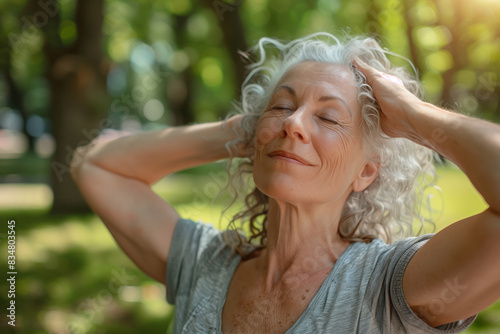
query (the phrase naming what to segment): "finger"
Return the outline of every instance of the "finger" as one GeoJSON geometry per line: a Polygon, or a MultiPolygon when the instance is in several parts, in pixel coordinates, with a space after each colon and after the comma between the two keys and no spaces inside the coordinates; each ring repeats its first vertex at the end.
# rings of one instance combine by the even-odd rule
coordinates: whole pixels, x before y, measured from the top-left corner
{"type": "Polygon", "coordinates": [[[383,78],[392,83],[399,85],[404,86],[402,80],[397,77],[396,76],[381,72],[380,74],[383,78]]]}
{"type": "Polygon", "coordinates": [[[379,71],[365,63],[365,62],[358,57],[356,56],[353,60],[353,62],[358,69],[367,77],[379,72],[379,71]]]}
{"type": "Polygon", "coordinates": [[[374,68],[370,66],[358,57],[356,56],[353,60],[353,62],[356,68],[365,76],[367,83],[371,86],[374,82],[374,78],[379,71],[374,68]]]}
{"type": "Polygon", "coordinates": [[[358,57],[354,57],[354,62],[356,66],[365,76],[369,84],[378,79],[381,78],[385,81],[394,84],[404,86],[402,80],[397,77],[378,70],[370,66],[358,57]]]}

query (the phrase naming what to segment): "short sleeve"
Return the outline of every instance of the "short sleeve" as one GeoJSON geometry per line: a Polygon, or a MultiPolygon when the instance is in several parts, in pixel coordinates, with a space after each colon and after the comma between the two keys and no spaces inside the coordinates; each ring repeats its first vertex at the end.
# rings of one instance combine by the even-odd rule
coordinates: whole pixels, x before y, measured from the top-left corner
{"type": "MultiPolygon", "coordinates": [[[[429,234],[419,237],[411,238],[403,240],[395,244],[395,253],[403,254],[395,257],[393,273],[390,278],[390,296],[394,309],[407,331],[411,333],[458,333],[468,328],[473,322],[477,315],[455,322],[447,324],[434,328],[430,326],[414,313],[408,304],[405,298],[402,285],[404,273],[409,262],[414,255],[434,234],[429,234]]],[[[436,300],[436,311],[445,306],[442,300],[443,305],[439,304],[440,300],[436,300]]]]}
{"type": "Polygon", "coordinates": [[[167,301],[171,304],[175,304],[177,296],[189,293],[191,287],[197,280],[197,274],[200,270],[200,266],[204,266],[201,260],[203,254],[208,251],[213,244],[218,241],[221,233],[211,225],[202,223],[198,223],[188,219],[179,218],[174,231],[167,262],[166,280],[167,292],[167,301]]]}

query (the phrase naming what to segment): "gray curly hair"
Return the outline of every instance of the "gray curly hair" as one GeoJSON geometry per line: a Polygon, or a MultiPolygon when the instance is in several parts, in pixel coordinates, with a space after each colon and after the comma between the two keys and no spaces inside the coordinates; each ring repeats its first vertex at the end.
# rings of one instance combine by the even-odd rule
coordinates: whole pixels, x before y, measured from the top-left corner
{"type": "MultiPolygon", "coordinates": [[[[428,204],[426,192],[427,187],[432,186],[436,176],[433,164],[434,152],[407,139],[389,137],[382,132],[380,125],[380,109],[371,89],[364,76],[352,63],[356,56],[378,70],[398,77],[407,89],[417,96],[421,95],[421,84],[402,67],[394,67],[385,55],[393,53],[383,49],[373,38],[345,37],[343,42],[333,35],[326,33],[317,33],[286,43],[270,38],[262,38],[252,50],[257,52],[258,60],[248,66],[250,71],[243,84],[240,101],[234,104],[236,111],[230,114],[228,118],[235,114],[243,114],[241,125],[237,130],[238,138],[226,144],[226,148],[231,152],[236,152],[236,146],[248,147],[248,158],[242,159],[235,169],[231,167],[234,157],[230,158],[227,170],[229,174],[229,185],[233,198],[224,211],[234,204],[238,196],[238,190],[245,175],[251,175],[255,153],[252,146],[255,139],[257,124],[266,107],[277,84],[284,74],[297,64],[306,61],[325,63],[341,64],[351,71],[355,79],[363,122],[363,145],[379,159],[380,169],[377,177],[367,189],[361,192],[351,192],[344,206],[338,232],[344,240],[368,242],[378,237],[388,243],[414,234],[414,224],[419,225],[419,234],[428,219],[424,218],[421,211],[423,205],[428,204]]],[[[249,238],[242,238],[238,232],[237,242],[230,242],[231,246],[240,253],[244,253],[243,248],[250,245],[265,247],[267,232],[267,217],[269,198],[256,187],[247,187],[252,190],[244,198],[245,209],[233,216],[229,224],[229,229],[236,230],[236,221],[241,221],[244,235],[249,233],[249,238]]]]}

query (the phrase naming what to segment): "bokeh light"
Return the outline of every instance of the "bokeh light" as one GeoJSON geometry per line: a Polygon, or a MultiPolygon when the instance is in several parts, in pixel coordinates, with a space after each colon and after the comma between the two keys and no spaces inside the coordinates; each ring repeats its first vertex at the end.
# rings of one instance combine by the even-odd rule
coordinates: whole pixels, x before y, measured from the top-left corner
{"type": "Polygon", "coordinates": [[[156,121],[160,119],[164,114],[165,109],[163,103],[160,101],[156,99],[152,99],[145,103],[145,104],[143,108],[143,113],[146,118],[150,121],[156,121]]]}
{"type": "Polygon", "coordinates": [[[178,15],[184,15],[188,13],[191,9],[192,8],[192,4],[190,0],[168,0],[170,1],[165,1],[165,5],[168,11],[173,14],[178,15]]]}
{"type": "Polygon", "coordinates": [[[187,23],[187,30],[190,35],[198,39],[206,38],[208,35],[210,29],[210,25],[206,17],[203,13],[197,13],[190,16],[187,23]]]}
{"type": "Polygon", "coordinates": [[[153,43],[152,47],[154,52],[156,61],[159,63],[163,64],[167,64],[173,53],[173,49],[171,45],[166,41],[158,41],[154,43],[153,43]]]}
{"type": "Polygon", "coordinates": [[[175,72],[181,72],[185,70],[189,65],[190,63],[189,58],[186,52],[182,50],[178,50],[173,53],[168,62],[169,67],[175,72]]]}
{"type": "Polygon", "coordinates": [[[107,90],[112,96],[117,96],[123,93],[127,85],[127,75],[124,69],[119,66],[112,68],[108,74],[106,82],[107,86],[107,90]]]}
{"type": "Polygon", "coordinates": [[[131,66],[133,70],[139,73],[144,72],[150,69],[153,65],[155,60],[154,51],[150,46],[143,43],[138,43],[133,49],[130,58],[131,66]]]}
{"type": "Polygon", "coordinates": [[[420,45],[424,48],[428,50],[438,50],[449,43],[451,41],[451,37],[450,33],[447,28],[442,26],[436,27],[423,27],[416,29],[416,36],[420,45]]]}
{"type": "Polygon", "coordinates": [[[26,130],[28,134],[34,137],[40,137],[45,131],[46,130],[45,123],[44,119],[37,115],[33,115],[28,118],[26,125],[26,130]]]}
{"type": "Polygon", "coordinates": [[[211,87],[215,87],[221,84],[223,79],[223,74],[220,67],[219,63],[217,59],[207,57],[200,61],[201,72],[201,76],[203,81],[207,86],[211,87]]]}
{"type": "Polygon", "coordinates": [[[23,121],[21,115],[16,111],[12,109],[8,108],[4,108],[0,109],[0,124],[2,128],[11,130],[12,131],[17,132],[22,131],[23,125],[23,121]]]}
{"type": "Polygon", "coordinates": [[[71,20],[63,20],[60,25],[59,33],[60,35],[61,40],[65,45],[69,45],[73,43],[76,40],[77,36],[77,28],[75,22],[71,20]]]}
{"type": "Polygon", "coordinates": [[[425,62],[428,69],[432,71],[439,72],[443,72],[449,69],[454,65],[452,56],[449,51],[445,50],[440,50],[442,51],[437,51],[429,54],[426,58],[425,62]]]}
{"type": "Polygon", "coordinates": [[[48,134],[43,134],[36,140],[35,145],[35,150],[36,154],[42,158],[46,158],[50,157],[54,153],[56,146],[56,145],[55,141],[52,135],[48,134]]]}

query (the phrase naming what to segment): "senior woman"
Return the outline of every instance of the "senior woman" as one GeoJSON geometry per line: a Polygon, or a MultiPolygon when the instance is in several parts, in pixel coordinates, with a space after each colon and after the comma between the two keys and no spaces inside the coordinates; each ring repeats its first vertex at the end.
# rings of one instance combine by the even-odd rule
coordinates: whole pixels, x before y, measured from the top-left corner
{"type": "Polygon", "coordinates": [[[240,113],[224,121],[163,129],[100,142],[79,150],[72,171],[73,178],[91,207],[101,218],[124,252],[146,273],[167,286],[167,300],[175,306],[174,333],[456,333],[468,328],[477,313],[496,301],[500,295],[500,126],[444,110],[424,102],[417,97],[418,83],[402,69],[394,67],[385,56],[386,52],[372,39],[352,38],[342,42],[330,34],[316,34],[284,44],[269,38],[262,38],[256,49],[260,58],[250,68],[237,109],[240,113]],[[232,218],[248,224],[246,236],[231,229],[221,232],[208,225],[179,217],[175,209],[151,190],[151,185],[168,174],[216,160],[241,157],[240,174],[251,172],[256,187],[247,190],[246,209],[232,218]],[[490,206],[484,212],[453,224],[439,233],[410,238],[415,217],[424,222],[418,210],[422,195],[417,180],[424,174],[432,174],[432,149],[460,166],[490,206]]]}

